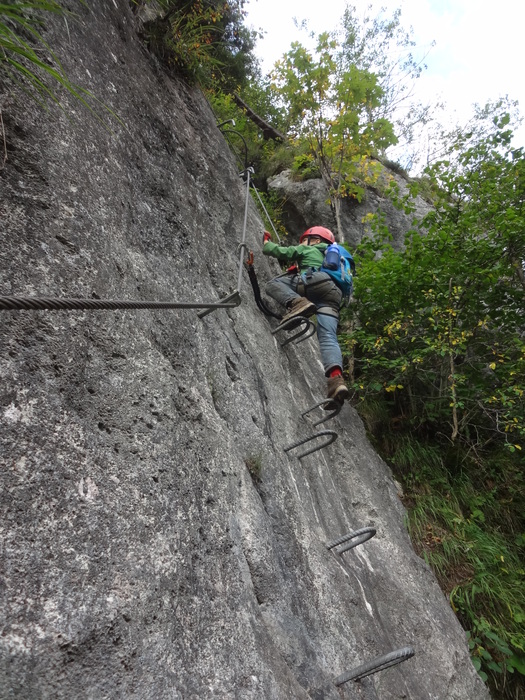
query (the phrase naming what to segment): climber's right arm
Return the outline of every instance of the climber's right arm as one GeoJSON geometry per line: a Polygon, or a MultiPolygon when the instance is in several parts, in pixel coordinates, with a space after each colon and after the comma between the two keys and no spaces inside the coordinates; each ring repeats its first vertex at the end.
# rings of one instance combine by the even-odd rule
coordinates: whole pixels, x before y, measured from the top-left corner
{"type": "Polygon", "coordinates": [[[297,259],[298,251],[298,247],[294,246],[280,246],[268,240],[263,247],[263,254],[266,255],[277,258],[282,263],[289,264],[297,259]]]}

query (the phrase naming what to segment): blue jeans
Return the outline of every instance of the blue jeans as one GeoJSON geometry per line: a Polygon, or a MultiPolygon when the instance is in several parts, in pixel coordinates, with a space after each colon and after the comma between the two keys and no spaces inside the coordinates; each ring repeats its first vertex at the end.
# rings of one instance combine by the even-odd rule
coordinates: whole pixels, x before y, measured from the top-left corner
{"type": "MultiPolygon", "coordinates": [[[[339,316],[339,309],[342,297],[342,292],[326,273],[317,271],[312,274],[305,287],[305,297],[317,306],[317,334],[322,362],[324,367],[325,375],[328,376],[330,371],[337,367],[342,370],[343,363],[341,350],[337,338],[337,331],[339,316]]],[[[305,279],[298,275],[292,276],[288,275],[275,278],[266,284],[265,290],[267,294],[285,307],[294,299],[300,297],[297,288],[305,279]]]]}

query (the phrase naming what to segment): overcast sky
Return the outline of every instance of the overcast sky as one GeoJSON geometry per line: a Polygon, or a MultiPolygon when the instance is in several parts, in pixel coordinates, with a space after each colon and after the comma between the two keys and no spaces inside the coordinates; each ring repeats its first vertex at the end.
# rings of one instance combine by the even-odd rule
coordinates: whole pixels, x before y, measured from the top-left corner
{"type": "MultiPolygon", "coordinates": [[[[348,4],[343,0],[322,0],[316,3],[299,0],[249,0],[247,23],[266,32],[264,39],[259,40],[256,52],[263,61],[263,70],[268,73],[274,62],[289,48],[291,41],[298,40],[305,44],[307,34],[294,29],[293,18],[307,20],[309,28],[316,33],[337,28],[346,4],[354,5],[361,17],[369,4],[374,4],[373,17],[384,7],[389,17],[396,8],[402,8],[401,23],[406,28],[413,27],[418,50],[422,56],[434,40],[436,44],[425,60],[428,68],[417,82],[417,93],[423,101],[431,101],[439,97],[447,104],[447,111],[453,123],[462,123],[472,115],[472,103],[484,105],[488,101],[507,95],[520,103],[520,113],[525,116],[525,78],[523,74],[523,21],[518,15],[520,4],[517,0],[500,0],[494,4],[477,0],[383,0],[377,3],[370,0],[354,0],[348,4]]],[[[525,146],[525,126],[516,131],[514,146],[525,146]]]]}

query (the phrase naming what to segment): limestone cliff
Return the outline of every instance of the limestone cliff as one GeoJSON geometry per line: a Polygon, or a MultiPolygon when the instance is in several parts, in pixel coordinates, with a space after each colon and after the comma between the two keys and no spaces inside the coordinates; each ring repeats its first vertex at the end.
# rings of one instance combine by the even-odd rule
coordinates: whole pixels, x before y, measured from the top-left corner
{"type": "MultiPolygon", "coordinates": [[[[362,201],[348,198],[342,200],[340,213],[345,242],[356,247],[364,237],[370,235],[370,226],[365,222],[368,214],[381,212],[388,223],[392,246],[396,249],[403,248],[406,231],[414,228],[414,221],[419,221],[429,212],[431,207],[420,195],[412,200],[414,213],[409,215],[394,206],[384,192],[386,183],[393,178],[400,194],[406,193],[407,183],[403,177],[383,167],[377,186],[368,188],[362,201]]],[[[283,200],[283,219],[289,231],[298,236],[309,226],[311,221],[320,222],[334,231],[338,231],[334,213],[329,203],[329,191],[321,179],[311,179],[303,181],[294,180],[290,171],[286,170],[269,179],[268,188],[283,200]]]]}
{"type": "MultiPolygon", "coordinates": [[[[315,339],[283,347],[271,332],[273,325],[257,310],[244,271],[240,306],[199,318],[195,310],[131,311],[0,311],[1,441],[0,700],[349,699],[469,700],[489,697],[470,662],[463,633],[431,572],[411,547],[391,472],[370,447],[356,413],[348,406],[324,428],[338,431],[337,442],[301,460],[283,448],[318,430],[300,414],[324,396],[324,382],[315,339]],[[333,678],[368,660],[410,644],[416,655],[396,667],[337,688],[333,678]],[[377,529],[376,537],[341,556],[326,549],[327,542],[366,525],[377,529]],[[254,480],[246,465],[261,471],[254,480]]],[[[8,159],[0,175],[3,244],[0,250],[1,295],[202,301],[217,300],[237,287],[246,190],[203,96],[163,74],[141,44],[128,0],[100,0],[93,9],[80,5],[77,21],[54,21],[45,32],[71,76],[119,114],[109,133],[71,101],[65,113],[45,112],[23,96],[2,101],[8,159]]],[[[250,202],[246,237],[262,281],[278,270],[259,253],[263,225],[250,202]]]]}

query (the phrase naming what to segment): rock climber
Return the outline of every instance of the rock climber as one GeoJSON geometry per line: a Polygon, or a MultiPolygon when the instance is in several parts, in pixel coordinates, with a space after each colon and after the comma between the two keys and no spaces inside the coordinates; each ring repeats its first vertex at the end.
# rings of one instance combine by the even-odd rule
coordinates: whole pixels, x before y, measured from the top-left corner
{"type": "Polygon", "coordinates": [[[277,277],[268,282],[265,288],[267,294],[289,310],[280,323],[299,316],[306,317],[317,314],[317,334],[323,366],[327,380],[327,398],[332,401],[324,406],[325,410],[331,410],[348,398],[350,394],[342,375],[342,354],[337,337],[337,331],[342,295],[342,291],[327,273],[320,271],[325,251],[329,244],[335,242],[335,237],[329,229],[319,226],[315,226],[306,230],[301,236],[297,246],[281,246],[272,242],[270,234],[265,231],[263,238],[263,254],[276,258],[281,262],[291,266],[285,274],[277,277]]]}

